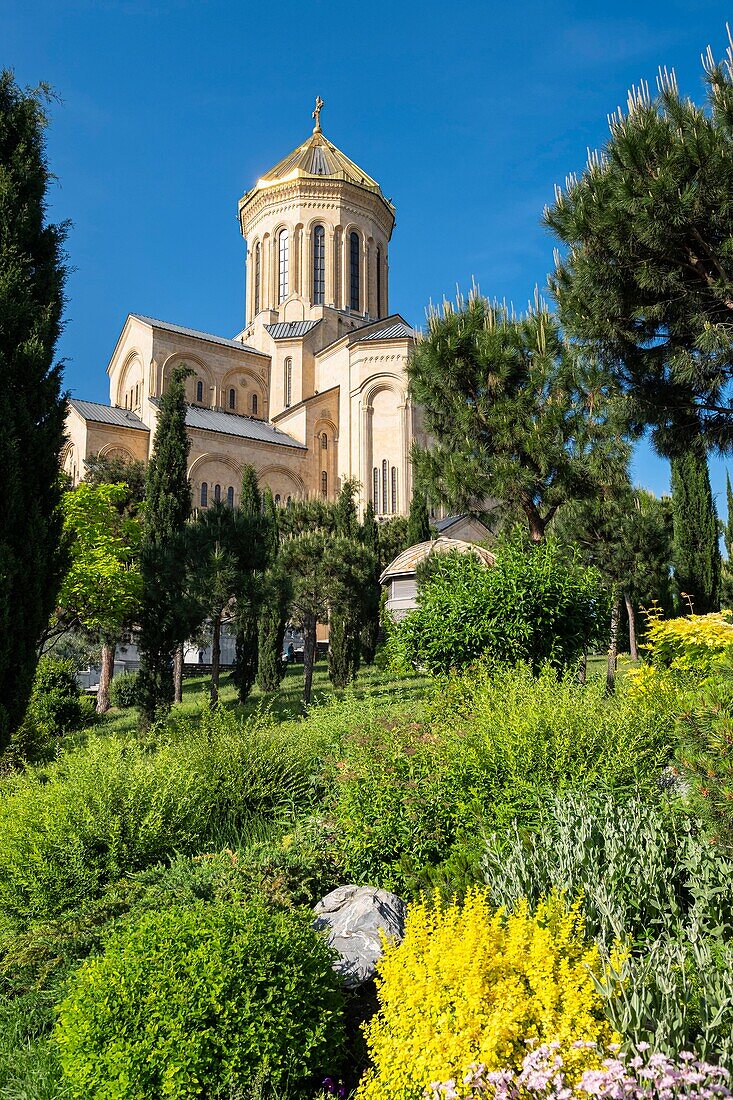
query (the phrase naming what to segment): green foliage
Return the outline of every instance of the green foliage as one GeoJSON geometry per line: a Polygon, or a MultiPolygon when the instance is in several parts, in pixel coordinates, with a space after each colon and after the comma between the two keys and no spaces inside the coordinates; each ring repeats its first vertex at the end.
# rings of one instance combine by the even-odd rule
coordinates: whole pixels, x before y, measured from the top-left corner
{"type": "Polygon", "coordinates": [[[396,625],[389,641],[395,658],[437,674],[459,668],[483,656],[497,663],[528,662],[534,670],[547,662],[559,668],[570,666],[589,646],[602,638],[606,623],[607,602],[598,572],[563,552],[553,539],[529,548],[515,537],[499,548],[495,566],[488,568],[472,554],[432,555],[427,576],[420,583],[417,608],[396,625]]]}
{"type": "Polygon", "coordinates": [[[731,333],[733,266],[729,241],[733,233],[733,162],[729,154],[733,121],[733,56],[729,50],[725,63],[716,64],[709,52],[704,61],[707,104],[700,106],[680,93],[674,76],[665,70],[652,97],[644,84],[630,92],[628,112],[618,111],[610,119],[610,137],[600,154],[592,153],[581,176],[571,175],[544,219],[564,244],[552,282],[564,330],[588,349],[600,356],[633,399],[637,418],[654,426],[654,440],[664,454],[682,449],[702,431],[713,444],[728,448],[732,438],[728,404],[733,363],[731,333]]]}
{"type": "Polygon", "coordinates": [[[721,564],[721,603],[724,608],[733,608],[733,492],[728,471],[726,471],[726,521],[722,524],[725,549],[726,555],[725,559],[721,564]]]}
{"type": "Polygon", "coordinates": [[[537,820],[547,788],[559,790],[583,783],[603,783],[621,791],[656,785],[658,770],[672,755],[671,732],[680,697],[659,691],[637,699],[621,685],[617,695],[609,698],[600,679],[583,686],[546,668],[535,678],[527,667],[497,673],[478,668],[443,682],[421,720],[370,721],[345,738],[342,757],[332,766],[335,791],[333,813],[342,858],[352,879],[409,892],[440,881],[430,870],[441,865],[449,893],[461,882],[474,882],[479,870],[481,831],[504,828],[516,817],[525,823],[537,820]]]}
{"type": "Polygon", "coordinates": [[[52,176],[46,160],[44,131],[48,123],[45,107],[50,95],[45,87],[25,92],[18,87],[10,70],[0,72],[0,377],[0,483],[3,488],[3,516],[0,534],[0,753],[22,721],[31,693],[38,656],[36,648],[54,606],[64,567],[60,497],[59,459],[64,443],[65,397],[61,391],[61,367],[53,361],[60,332],[66,276],[63,248],[68,226],[46,223],[47,189],[52,176]]]}
{"type": "Polygon", "coordinates": [[[32,693],[23,723],[12,739],[9,749],[8,758],[10,762],[37,761],[51,756],[64,736],[80,729],[94,721],[93,709],[81,692],[76,679],[76,669],[73,661],[47,656],[39,660],[34,680],[32,693]]]}
{"type": "Polygon", "coordinates": [[[316,766],[316,749],[311,740],[289,736],[261,722],[239,722],[232,716],[220,711],[204,714],[198,727],[182,722],[175,730],[161,731],[156,746],[129,740],[92,740],[83,748],[62,754],[56,763],[6,780],[0,807],[0,931],[36,919],[46,919],[99,895],[107,883],[169,857],[174,852],[190,853],[232,842],[254,817],[279,818],[311,803],[314,792],[312,779],[316,766]]]}
{"type": "Polygon", "coordinates": [[[277,690],[283,678],[286,666],[282,659],[285,628],[289,610],[290,594],[289,579],[279,560],[280,536],[277,510],[271,490],[266,486],[262,499],[263,514],[267,522],[268,554],[270,565],[264,577],[258,628],[258,657],[257,684],[261,691],[268,692],[277,690]]]}
{"type": "Polygon", "coordinates": [[[678,591],[689,608],[702,615],[719,609],[721,561],[717,516],[710,484],[707,456],[702,439],[698,437],[683,454],[673,457],[671,464],[672,505],[673,517],[673,559],[675,579],[678,591]]]}
{"type": "Polygon", "coordinates": [[[718,666],[717,673],[705,681],[695,702],[679,721],[680,743],[678,758],[684,776],[691,782],[693,799],[697,809],[710,828],[717,844],[729,853],[733,853],[733,667],[729,658],[718,666]]]}
{"type": "Polygon", "coordinates": [[[127,459],[120,456],[98,455],[85,458],[85,474],[84,481],[91,486],[98,486],[102,484],[124,484],[127,489],[127,497],[123,504],[123,511],[129,515],[137,515],[145,498],[147,464],[143,460],[127,459]]]}
{"type": "Polygon", "coordinates": [[[141,557],[141,570],[143,581],[143,599],[140,621],[139,649],[141,658],[140,705],[145,720],[151,722],[158,712],[167,710],[173,700],[172,655],[177,645],[185,639],[191,625],[191,611],[184,598],[185,555],[184,530],[191,511],[191,495],[187,472],[190,441],[186,431],[185,379],[191,371],[182,364],[174,368],[168,388],[161,399],[151,458],[147,468],[144,539],[141,557]]]}
{"type": "Polygon", "coordinates": [[[674,813],[658,798],[634,796],[620,800],[609,792],[586,788],[548,796],[534,830],[517,821],[488,839],[483,868],[494,901],[511,910],[528,899],[534,905],[556,888],[570,899],[579,897],[587,932],[608,951],[616,939],[630,943],[630,958],[602,983],[611,1021],[631,1045],[646,1041],[670,1054],[692,1048],[707,1059],[733,1059],[733,896],[730,890],[733,863],[721,858],[693,821],[674,813]]]}
{"type": "Polygon", "coordinates": [[[378,525],[378,536],[379,574],[405,549],[411,545],[408,528],[408,519],[403,516],[393,516],[378,525]]]}
{"type": "Polygon", "coordinates": [[[381,589],[379,580],[381,573],[379,562],[379,526],[376,521],[373,505],[370,499],[367,504],[361,531],[362,544],[374,555],[374,569],[364,594],[363,619],[360,638],[361,654],[365,664],[372,664],[375,658],[380,628],[380,611],[381,589]]]}
{"type": "MultiPolygon", "coordinates": [[[[259,662],[258,650],[259,632],[259,614],[263,594],[262,574],[240,578],[244,581],[239,591],[234,593],[237,598],[236,623],[236,652],[233,679],[237,687],[240,702],[245,702],[256,680],[259,662]]],[[[239,511],[252,521],[253,537],[270,544],[267,528],[272,521],[272,516],[263,514],[263,502],[254,467],[248,464],[243,469],[239,511]]]]}
{"type": "MultiPolygon", "coordinates": [[[[370,582],[374,577],[365,574],[362,587],[350,587],[343,589],[331,605],[329,617],[329,676],[335,687],[343,688],[355,679],[361,662],[361,634],[370,582]]],[[[342,486],[335,507],[335,532],[344,539],[360,543],[366,547],[357,519],[355,499],[357,484],[347,479],[342,486]]],[[[372,563],[372,574],[375,563],[373,559],[372,563]]]]}
{"type": "Polygon", "coordinates": [[[424,493],[414,488],[411,500],[408,521],[408,545],[415,545],[431,539],[431,533],[429,516],[426,497],[424,493]]]}
{"type": "Polygon", "coordinates": [[[524,514],[532,539],[539,541],[556,510],[571,500],[593,496],[598,478],[624,457],[615,390],[603,373],[563,340],[558,323],[539,300],[526,315],[518,318],[474,292],[454,308],[446,302],[442,314],[431,312],[426,336],[418,342],[407,366],[413,400],[424,410],[427,431],[436,442],[428,450],[414,450],[413,460],[417,481],[433,499],[460,510],[485,506],[486,501],[501,501],[505,511],[524,514]]]}
{"type": "Polygon", "coordinates": [[[110,700],[112,706],[122,709],[138,705],[140,676],[138,672],[123,672],[114,677],[110,686],[110,700]]]}
{"type": "Polygon", "coordinates": [[[249,1088],[264,1069],[275,1087],[289,1087],[295,1096],[309,1096],[319,1075],[338,1068],[342,1054],[343,1032],[340,980],[331,969],[332,956],[323,939],[312,930],[310,915],[270,909],[253,899],[243,904],[192,905],[146,915],[109,940],[103,955],[84,964],[73,979],[59,1013],[55,1036],[65,1077],[74,1097],[117,1098],[167,1096],[181,1100],[249,1088]]]}

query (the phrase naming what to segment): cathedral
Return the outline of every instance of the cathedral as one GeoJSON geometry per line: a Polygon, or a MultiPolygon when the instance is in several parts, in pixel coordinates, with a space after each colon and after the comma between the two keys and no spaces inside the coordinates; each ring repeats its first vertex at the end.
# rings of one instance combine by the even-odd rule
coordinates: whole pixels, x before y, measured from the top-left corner
{"type": "Polygon", "coordinates": [[[300,496],[336,497],[345,478],[358,481],[361,508],[370,498],[379,517],[407,513],[411,494],[410,448],[415,439],[423,442],[418,413],[408,397],[406,365],[416,333],[389,305],[389,248],[396,212],[378,184],[325,137],[320,124],[322,101],[317,99],[312,135],[259,179],[238,203],[239,225],[246,244],[246,328],[231,339],[134,313],[127,317],[109,362],[110,405],[70,399],[63,464],[74,484],[84,477],[86,459],[99,455],[143,460],[150,457],[160,399],[177,364],[188,366],[186,421],[191,443],[189,474],[194,506],[202,509],[215,500],[237,505],[243,465],[254,465],[262,488],[269,485],[278,503],[300,496]]]}

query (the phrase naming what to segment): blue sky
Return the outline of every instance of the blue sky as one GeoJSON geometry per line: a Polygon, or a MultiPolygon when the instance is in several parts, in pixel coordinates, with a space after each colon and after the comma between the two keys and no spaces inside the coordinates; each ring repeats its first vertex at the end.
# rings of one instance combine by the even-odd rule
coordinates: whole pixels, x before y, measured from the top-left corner
{"type": "MultiPolygon", "coordinates": [[[[590,2],[363,2],[187,0],[3,0],[0,4],[0,65],[13,67],[21,84],[51,83],[63,101],[53,108],[48,155],[59,181],[52,194],[51,216],[72,219],[68,319],[60,350],[66,361],[66,384],[76,396],[108,401],[105,369],[127,312],[138,312],[228,336],[242,327],[244,250],[236,219],[236,201],[258,176],[309,135],[314,97],[323,96],[323,132],[383,185],[398,209],[391,248],[390,306],[421,325],[426,305],[476,281],[485,293],[524,305],[552,265],[553,241],[540,224],[541,210],[568,172],[583,169],[587,148],[600,146],[607,133],[606,119],[641,77],[652,81],[660,64],[675,68],[682,88],[695,97],[701,94],[700,54],[710,42],[717,56],[724,52],[730,7],[705,0],[602,4],[590,2]]],[[[668,466],[642,444],[635,457],[634,479],[657,492],[668,491],[668,466]]],[[[713,458],[711,472],[719,507],[724,512],[725,462],[713,458]]]]}

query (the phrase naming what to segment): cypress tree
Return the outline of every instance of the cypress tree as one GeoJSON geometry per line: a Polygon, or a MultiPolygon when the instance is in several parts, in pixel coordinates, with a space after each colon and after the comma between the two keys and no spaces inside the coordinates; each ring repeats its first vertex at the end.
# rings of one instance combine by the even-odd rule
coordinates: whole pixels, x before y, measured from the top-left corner
{"type": "Polygon", "coordinates": [[[410,546],[430,540],[431,534],[429,515],[426,497],[424,493],[415,488],[412,495],[408,523],[408,537],[410,546]]]}
{"type": "Polygon", "coordinates": [[[184,366],[178,366],[173,372],[168,390],[162,397],[151,459],[147,467],[144,539],[141,560],[143,583],[143,607],[140,623],[140,704],[145,720],[151,721],[159,710],[169,707],[173,699],[172,659],[174,648],[185,640],[191,618],[185,595],[186,548],[184,534],[191,510],[191,496],[187,473],[190,442],[186,430],[185,380],[190,371],[184,366]]]}
{"type": "Polygon", "coordinates": [[[277,690],[283,677],[285,668],[282,659],[283,644],[289,604],[287,578],[278,561],[279,535],[277,510],[271,489],[265,488],[263,495],[263,515],[266,521],[269,544],[269,557],[271,564],[265,576],[263,598],[260,612],[258,632],[258,661],[257,684],[262,692],[271,692],[277,690]]]}
{"type": "Polygon", "coordinates": [[[721,559],[718,541],[718,522],[710,484],[706,451],[702,439],[698,437],[684,454],[672,458],[671,471],[673,513],[673,565],[678,591],[696,614],[703,614],[719,609],[721,559]]]}
{"type": "MultiPolygon", "coordinates": [[[[343,687],[355,678],[359,668],[361,657],[360,638],[364,614],[365,592],[361,592],[361,599],[352,599],[343,605],[333,604],[330,609],[329,620],[329,676],[335,687],[343,687]]],[[[357,540],[359,527],[354,499],[356,485],[348,479],[343,485],[335,506],[335,534],[349,540],[357,540]]]]}
{"type": "MultiPolygon", "coordinates": [[[[258,667],[258,623],[262,585],[253,579],[249,586],[250,590],[239,594],[236,621],[236,642],[235,663],[232,679],[237,688],[240,702],[244,703],[248,697],[256,678],[258,667]]],[[[248,464],[244,467],[242,479],[240,511],[254,522],[262,520],[262,499],[254,467],[248,464]]]]}
{"type": "Polygon", "coordinates": [[[63,248],[68,226],[45,224],[46,198],[50,175],[46,159],[44,132],[48,122],[44,107],[49,97],[45,88],[23,93],[8,70],[0,74],[0,379],[0,482],[3,488],[3,511],[0,529],[0,752],[24,716],[36,667],[38,642],[53,610],[64,567],[61,538],[59,457],[64,439],[65,399],[61,392],[61,369],[53,360],[61,329],[66,275],[63,248]]]}
{"type": "Polygon", "coordinates": [[[361,540],[364,546],[374,554],[375,567],[365,594],[364,609],[364,620],[361,632],[361,651],[364,662],[369,665],[373,663],[376,653],[380,623],[380,605],[381,587],[379,581],[380,572],[379,563],[379,530],[371,500],[367,505],[361,530],[361,540]]]}
{"type": "Polygon", "coordinates": [[[721,600],[727,609],[733,608],[733,491],[728,473],[726,470],[726,490],[727,518],[723,528],[724,541],[726,553],[726,560],[721,563],[721,600]]]}

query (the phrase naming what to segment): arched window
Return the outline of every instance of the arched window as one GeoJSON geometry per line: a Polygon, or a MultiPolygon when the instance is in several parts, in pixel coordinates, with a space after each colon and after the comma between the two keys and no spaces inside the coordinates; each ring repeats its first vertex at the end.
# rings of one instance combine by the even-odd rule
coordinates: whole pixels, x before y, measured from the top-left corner
{"type": "Polygon", "coordinates": [[[355,231],[350,234],[350,306],[352,310],[359,311],[360,307],[360,241],[359,234],[355,231]]]}
{"type": "Polygon", "coordinates": [[[398,509],[398,486],[397,469],[393,466],[391,469],[391,512],[396,513],[398,509]]]}
{"type": "Polygon", "coordinates": [[[214,499],[217,504],[221,502],[221,484],[216,484],[214,488],[214,499]]]}
{"type": "Polygon", "coordinates": [[[287,502],[286,500],[287,505],[291,505],[292,501],[292,497],[289,495],[287,498],[287,502]]]}
{"type": "Polygon", "coordinates": [[[376,254],[376,298],[377,318],[381,318],[382,314],[382,287],[381,280],[382,276],[381,269],[381,249],[377,247],[376,254]]]}
{"type": "Polygon", "coordinates": [[[289,290],[289,235],[288,230],[283,229],[278,236],[278,261],[279,283],[279,291],[278,302],[282,302],[288,296],[289,290]]]}
{"type": "Polygon", "coordinates": [[[325,228],[321,225],[316,225],[313,231],[313,304],[323,304],[325,300],[325,228]]]}
{"type": "Polygon", "coordinates": [[[321,475],[321,493],[324,498],[327,498],[328,494],[328,475],[326,471],[323,471],[321,475]]]}
{"type": "Polygon", "coordinates": [[[256,416],[258,413],[258,397],[256,393],[252,395],[252,414],[256,416]]]}
{"type": "Polygon", "coordinates": [[[386,458],[382,463],[382,511],[386,513],[388,510],[388,464],[386,458]]]}
{"type": "Polygon", "coordinates": [[[379,473],[377,467],[373,467],[373,472],[372,501],[375,512],[379,513],[379,473]]]}
{"type": "Polygon", "coordinates": [[[255,245],[254,268],[254,314],[257,315],[260,311],[260,296],[261,274],[261,247],[259,242],[255,245]]]}
{"type": "Polygon", "coordinates": [[[275,505],[279,505],[281,502],[281,498],[280,494],[276,494],[274,498],[275,505]]]}
{"type": "Polygon", "coordinates": [[[321,433],[321,450],[328,450],[328,436],[326,432],[321,433]]]}
{"type": "Polygon", "coordinates": [[[289,357],[285,359],[284,366],[284,404],[285,408],[290,407],[292,399],[292,358],[289,357]]]}
{"type": "Polygon", "coordinates": [[[231,410],[236,410],[236,392],[234,388],[230,388],[228,396],[229,408],[231,410]]]}
{"type": "Polygon", "coordinates": [[[201,485],[200,499],[201,507],[207,507],[208,503],[208,484],[204,481],[201,485]]]}
{"type": "Polygon", "coordinates": [[[229,507],[234,507],[234,488],[230,486],[227,490],[227,503],[229,507]]]}
{"type": "Polygon", "coordinates": [[[203,403],[203,381],[198,380],[196,386],[196,399],[198,403],[203,403]]]}
{"type": "Polygon", "coordinates": [[[139,405],[139,384],[136,384],[135,389],[135,407],[137,408],[139,405]]]}

